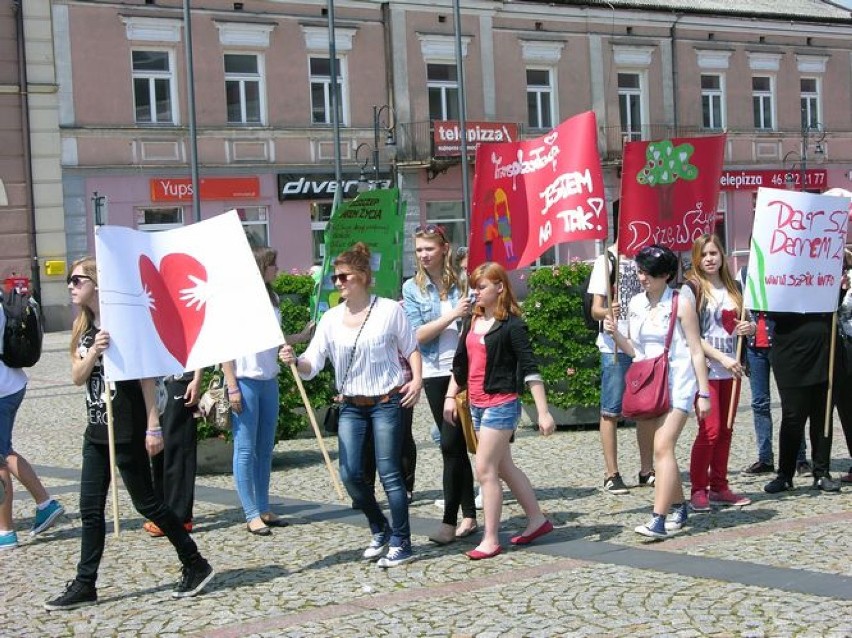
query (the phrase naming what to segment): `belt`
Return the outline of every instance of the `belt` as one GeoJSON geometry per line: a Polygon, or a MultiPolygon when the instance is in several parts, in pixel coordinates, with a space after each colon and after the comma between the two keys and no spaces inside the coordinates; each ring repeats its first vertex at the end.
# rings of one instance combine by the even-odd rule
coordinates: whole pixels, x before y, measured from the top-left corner
{"type": "Polygon", "coordinates": [[[402,386],[392,388],[387,394],[376,396],[365,396],[361,395],[351,396],[343,396],[343,402],[360,407],[369,407],[388,402],[391,398],[399,392],[402,386]]]}

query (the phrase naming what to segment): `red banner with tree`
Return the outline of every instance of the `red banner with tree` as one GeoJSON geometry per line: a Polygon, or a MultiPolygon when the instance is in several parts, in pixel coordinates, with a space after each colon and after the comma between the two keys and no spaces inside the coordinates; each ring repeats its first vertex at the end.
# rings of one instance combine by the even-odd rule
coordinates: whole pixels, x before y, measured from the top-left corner
{"type": "Polygon", "coordinates": [[[713,231],[724,155],[725,135],[694,138],[677,138],[655,141],[628,142],[624,147],[618,241],[620,252],[632,256],[645,245],[656,244],[664,245],[675,251],[689,250],[697,237],[713,231]]]}
{"type": "Polygon", "coordinates": [[[508,270],[516,269],[532,263],[547,250],[558,243],[607,238],[607,212],[605,207],[604,186],[597,146],[597,131],[595,115],[590,111],[568,119],[543,137],[518,142],[502,143],[482,143],[477,147],[473,192],[469,263],[470,269],[486,261],[498,262],[508,270]]]}

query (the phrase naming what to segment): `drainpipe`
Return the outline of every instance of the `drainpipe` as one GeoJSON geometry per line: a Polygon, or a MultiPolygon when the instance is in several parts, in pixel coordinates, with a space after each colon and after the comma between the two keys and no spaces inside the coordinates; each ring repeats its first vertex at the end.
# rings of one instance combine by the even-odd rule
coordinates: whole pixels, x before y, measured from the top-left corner
{"type": "Polygon", "coordinates": [[[27,70],[22,0],[14,0],[14,8],[16,20],[18,79],[20,98],[23,149],[24,157],[26,186],[27,228],[28,241],[31,260],[31,292],[34,298],[41,304],[41,286],[36,237],[36,221],[34,205],[34,194],[29,114],[27,70]]]}
{"type": "Polygon", "coordinates": [[[670,28],[671,53],[672,71],[673,110],[674,137],[678,135],[679,122],[678,107],[678,79],[679,73],[677,59],[677,43],[676,28],[677,22],[681,19],[682,15],[677,15],[670,28]]]}

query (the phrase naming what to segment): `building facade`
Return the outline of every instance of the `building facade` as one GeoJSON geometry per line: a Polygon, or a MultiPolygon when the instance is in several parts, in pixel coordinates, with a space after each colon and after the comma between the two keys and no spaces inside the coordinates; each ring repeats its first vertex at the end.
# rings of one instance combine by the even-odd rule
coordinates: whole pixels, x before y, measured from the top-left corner
{"type": "MultiPolygon", "coordinates": [[[[728,1],[692,3],[665,0],[657,2],[463,2],[457,39],[451,7],[414,0],[337,2],[333,44],[338,62],[341,102],[337,137],[332,123],[329,20],[327,2],[193,0],[192,19],[200,210],[191,209],[189,107],[182,3],[175,0],[53,1],[52,16],[57,65],[65,239],[68,260],[92,251],[94,220],[151,231],[174,227],[236,207],[252,240],[278,248],[281,268],[304,270],[322,258],[322,234],[335,190],[335,139],[339,138],[343,187],[349,196],[369,182],[398,184],[408,207],[408,229],[425,222],[444,223],[457,244],[465,241],[458,125],[458,93],[463,88],[470,140],[538,136],[576,112],[595,111],[609,207],[618,201],[621,151],[624,141],[725,132],[728,138],[718,218],[720,234],[734,256],[746,252],[757,186],[852,187],[852,17],[832,3],[780,0],[734,9],[728,1]],[[457,75],[456,49],[461,50],[463,77],[457,75]]],[[[601,245],[561,245],[543,257],[542,263],[594,257],[601,245]]]]}

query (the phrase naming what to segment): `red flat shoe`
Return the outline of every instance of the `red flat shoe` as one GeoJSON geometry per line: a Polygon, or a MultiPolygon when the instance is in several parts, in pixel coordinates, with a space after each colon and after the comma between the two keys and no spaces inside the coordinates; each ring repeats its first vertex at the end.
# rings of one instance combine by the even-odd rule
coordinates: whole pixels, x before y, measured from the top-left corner
{"type": "Polygon", "coordinates": [[[491,552],[485,552],[475,549],[465,552],[465,555],[471,560],[480,560],[492,558],[498,555],[502,552],[502,546],[498,545],[496,549],[491,552]]]}
{"type": "Polygon", "coordinates": [[[547,519],[545,522],[529,535],[525,535],[521,534],[510,539],[511,544],[516,545],[528,545],[540,537],[552,532],[554,528],[552,523],[547,519]]]}

